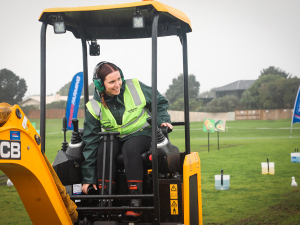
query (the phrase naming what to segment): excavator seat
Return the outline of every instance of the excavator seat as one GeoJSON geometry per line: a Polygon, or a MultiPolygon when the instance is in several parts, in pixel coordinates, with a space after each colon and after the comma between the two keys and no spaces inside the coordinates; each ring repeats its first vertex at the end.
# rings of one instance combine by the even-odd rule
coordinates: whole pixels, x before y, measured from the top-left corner
{"type": "MultiPolygon", "coordinates": [[[[145,168],[151,168],[152,166],[152,162],[151,160],[152,156],[150,148],[149,151],[146,152],[141,155],[143,161],[143,165],[147,167],[145,168]]],[[[117,167],[124,167],[124,161],[122,153],[121,153],[119,154],[118,154],[115,160],[116,160],[116,163],[117,167]]],[[[169,140],[168,133],[172,132],[172,130],[167,127],[159,127],[161,130],[164,136],[169,140]]],[[[172,161],[169,161],[171,160],[167,161],[161,162],[163,163],[167,163],[172,161]]],[[[158,155],[160,155],[161,151],[158,150],[158,155]]],[[[169,167],[167,164],[165,167],[169,167]]],[[[179,156],[179,152],[178,150],[178,154],[179,156]]]]}

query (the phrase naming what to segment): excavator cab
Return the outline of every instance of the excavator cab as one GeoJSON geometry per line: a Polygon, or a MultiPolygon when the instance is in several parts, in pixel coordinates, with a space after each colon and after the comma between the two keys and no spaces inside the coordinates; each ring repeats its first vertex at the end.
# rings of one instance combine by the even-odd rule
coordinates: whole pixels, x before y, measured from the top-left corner
{"type": "MultiPolygon", "coordinates": [[[[190,20],[183,12],[157,1],[144,1],[122,4],[64,8],[53,8],[45,9],[41,14],[39,20],[42,24],[41,29],[41,88],[40,111],[40,136],[35,130],[19,106],[0,105],[0,116],[4,115],[4,112],[9,111],[4,120],[0,120],[0,168],[14,183],[29,215],[34,224],[89,224],[100,225],[135,224],[202,225],[202,208],[200,160],[198,154],[190,152],[190,137],[188,83],[187,34],[192,31],[190,20]],[[58,153],[52,165],[48,161],[45,154],[46,88],[46,31],[48,25],[53,26],[55,34],[61,34],[71,31],[75,38],[81,39],[82,49],[84,84],[84,102],[88,103],[88,70],[87,66],[88,52],[87,43],[89,43],[89,56],[96,56],[100,54],[100,48],[96,40],[107,39],[129,39],[152,38],[152,118],[150,122],[152,127],[152,148],[143,155],[144,167],[144,181],[143,194],[133,196],[143,200],[142,207],[131,207],[128,202],[132,195],[127,195],[127,188],[122,155],[117,156],[116,192],[112,195],[100,195],[92,190],[86,195],[81,192],[81,175],[80,168],[83,161],[82,152],[84,145],[81,139],[82,129],[78,127],[78,120],[72,119],[74,129],[70,143],[64,138],[62,148],[58,153]],[[168,130],[157,127],[157,37],[165,38],[169,36],[178,36],[182,47],[184,84],[184,122],[172,123],[173,126],[185,126],[185,149],[183,153],[168,140],[168,130]],[[123,214],[129,210],[139,210],[144,212],[138,221],[127,221],[123,214]],[[19,139],[11,139],[11,132],[17,132],[19,139]],[[105,200],[109,204],[102,204],[105,200]]],[[[108,141],[112,140],[116,134],[101,132],[100,135],[108,141]]],[[[63,131],[66,132],[66,118],[63,118],[63,131]]]]}

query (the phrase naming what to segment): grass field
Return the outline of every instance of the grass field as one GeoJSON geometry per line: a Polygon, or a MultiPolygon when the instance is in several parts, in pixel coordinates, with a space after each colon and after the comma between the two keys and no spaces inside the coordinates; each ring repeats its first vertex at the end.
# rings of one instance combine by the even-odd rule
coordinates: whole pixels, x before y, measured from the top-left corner
{"type": "MultiPolygon", "coordinates": [[[[203,214],[203,224],[300,224],[300,186],[294,190],[291,186],[291,177],[295,176],[296,180],[300,185],[300,163],[291,163],[290,154],[296,148],[300,148],[300,124],[293,124],[293,137],[290,139],[290,120],[260,121],[227,121],[228,132],[219,132],[219,151],[217,133],[210,134],[210,152],[208,152],[208,134],[202,131],[203,122],[191,122],[191,151],[199,153],[201,163],[203,214]],[[219,174],[222,168],[230,177],[230,191],[217,191],[214,187],[214,175],[219,174]],[[261,175],[261,162],[266,162],[267,158],[271,162],[275,162],[275,175],[261,175]]],[[[0,224],[32,224],[22,203],[14,187],[0,186],[0,224]]],[[[57,152],[61,147],[63,136],[61,132],[61,120],[47,120],[46,131],[47,135],[46,142],[46,154],[50,161],[53,161],[57,152]]],[[[176,127],[170,135],[170,141],[184,151],[184,127],[176,127]]],[[[79,121],[79,127],[83,126],[83,120],[79,121]]],[[[39,128],[39,121],[31,120],[35,122],[39,128]]],[[[68,141],[71,135],[68,131],[68,141]]],[[[4,174],[0,170],[0,176],[4,174]]]]}

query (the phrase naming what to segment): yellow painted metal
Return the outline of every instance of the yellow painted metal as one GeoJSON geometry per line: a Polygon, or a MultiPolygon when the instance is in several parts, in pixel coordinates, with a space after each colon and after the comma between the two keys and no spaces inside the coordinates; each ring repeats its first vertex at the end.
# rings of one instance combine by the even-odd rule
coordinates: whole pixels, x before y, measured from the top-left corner
{"type": "Polygon", "coordinates": [[[184,224],[187,225],[194,225],[190,223],[190,192],[189,194],[190,186],[189,179],[192,175],[196,175],[197,176],[197,180],[198,202],[198,207],[199,225],[203,225],[202,212],[202,204],[201,183],[201,167],[200,159],[198,155],[198,153],[192,153],[190,154],[185,156],[185,158],[183,166],[183,199],[184,205],[183,203],[184,215],[184,224]]]}
{"type": "Polygon", "coordinates": [[[38,134],[28,119],[24,128],[22,125],[26,117],[25,115],[18,105],[14,105],[9,119],[4,125],[0,127],[0,141],[14,142],[10,140],[10,131],[20,131],[21,153],[21,159],[0,159],[0,168],[9,178],[13,183],[16,188],[23,203],[30,217],[33,224],[47,224],[51,225],[64,224],[62,225],[73,224],[66,209],[49,170],[41,152],[41,146],[36,143],[34,136],[38,134]],[[21,120],[17,117],[15,112],[18,107],[22,115],[21,120]]]}
{"type": "Polygon", "coordinates": [[[50,12],[54,13],[65,12],[88,11],[89,11],[110,10],[134,7],[147,5],[151,5],[158,11],[167,13],[186,23],[190,26],[190,29],[192,29],[191,22],[190,20],[183,12],[172,7],[164,4],[157,1],[139,1],[141,2],[136,2],[120,4],[106,5],[91,6],[81,7],[76,7],[56,8],[48,8],[44,10],[43,11],[40,16],[39,20],[40,20],[44,13],[48,13],[50,12]]]}

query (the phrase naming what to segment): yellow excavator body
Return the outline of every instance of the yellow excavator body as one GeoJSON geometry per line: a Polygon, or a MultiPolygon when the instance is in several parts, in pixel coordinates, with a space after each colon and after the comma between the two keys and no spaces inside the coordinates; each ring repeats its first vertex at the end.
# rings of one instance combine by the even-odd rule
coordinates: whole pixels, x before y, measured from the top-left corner
{"type": "Polygon", "coordinates": [[[57,187],[49,169],[46,161],[41,150],[40,141],[40,137],[35,129],[18,105],[15,105],[11,107],[6,107],[0,104],[0,114],[2,125],[0,128],[0,170],[4,172],[13,183],[28,213],[33,224],[62,224],[66,225],[72,223],[68,212],[61,197],[57,187]],[[2,120],[7,113],[2,112],[8,108],[11,111],[7,117],[7,121],[3,124],[2,120]]]}
{"type": "MultiPolygon", "coordinates": [[[[11,106],[5,103],[0,103],[0,168],[9,178],[13,183],[28,213],[33,224],[60,224],[67,225],[77,221],[77,216],[76,205],[71,201],[59,179],[44,153],[41,151],[40,136],[18,105],[11,106]]],[[[202,225],[202,204],[200,159],[197,153],[192,153],[185,156],[183,167],[183,180],[182,189],[184,224],[187,225],[197,224],[202,225]]],[[[170,214],[178,214],[178,204],[181,200],[176,197],[172,197],[172,191],[170,191],[170,214]]],[[[170,188],[174,185],[170,185],[170,188]]]]}

